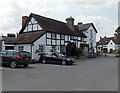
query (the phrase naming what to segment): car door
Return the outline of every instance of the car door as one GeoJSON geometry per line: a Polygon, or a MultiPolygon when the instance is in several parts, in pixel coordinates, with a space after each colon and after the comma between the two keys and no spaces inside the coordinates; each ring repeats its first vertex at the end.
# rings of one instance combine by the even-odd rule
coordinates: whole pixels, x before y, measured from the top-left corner
{"type": "Polygon", "coordinates": [[[13,58],[13,51],[7,51],[7,55],[6,53],[5,59],[6,63],[10,63],[13,58]]]}
{"type": "Polygon", "coordinates": [[[49,63],[52,62],[53,62],[52,54],[46,54],[45,57],[48,63],[49,61],[49,63]]]}
{"type": "Polygon", "coordinates": [[[3,51],[2,53],[1,51],[1,59],[2,57],[1,61],[2,59],[2,63],[7,63],[7,51],[3,51]]]}
{"type": "Polygon", "coordinates": [[[54,52],[52,55],[52,60],[54,63],[58,63],[58,58],[56,54],[54,52]]]}

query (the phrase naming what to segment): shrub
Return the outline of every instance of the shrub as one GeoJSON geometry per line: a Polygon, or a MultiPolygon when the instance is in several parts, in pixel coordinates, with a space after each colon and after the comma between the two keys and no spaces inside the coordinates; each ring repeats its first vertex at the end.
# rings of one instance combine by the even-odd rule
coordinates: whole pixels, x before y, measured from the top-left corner
{"type": "Polygon", "coordinates": [[[81,48],[76,48],[76,56],[79,57],[83,55],[83,49],[81,48]]]}
{"type": "Polygon", "coordinates": [[[117,50],[110,50],[109,53],[112,54],[116,53],[117,50]]]}
{"type": "Polygon", "coordinates": [[[34,64],[36,61],[36,59],[31,59],[31,62],[29,63],[34,64]]]}

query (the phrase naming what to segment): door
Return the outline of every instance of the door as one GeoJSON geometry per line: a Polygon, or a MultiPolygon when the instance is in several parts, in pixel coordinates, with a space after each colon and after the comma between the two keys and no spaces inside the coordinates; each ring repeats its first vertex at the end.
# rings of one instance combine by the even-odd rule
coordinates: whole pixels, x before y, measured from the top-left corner
{"type": "Polygon", "coordinates": [[[13,55],[13,51],[7,51],[6,56],[5,54],[4,59],[5,63],[10,63],[11,59],[12,61],[13,55]]]}

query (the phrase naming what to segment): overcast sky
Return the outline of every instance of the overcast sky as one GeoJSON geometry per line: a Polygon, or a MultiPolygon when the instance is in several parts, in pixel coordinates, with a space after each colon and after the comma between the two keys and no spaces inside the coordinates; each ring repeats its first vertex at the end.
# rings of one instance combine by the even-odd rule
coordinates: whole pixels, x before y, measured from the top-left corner
{"type": "Polygon", "coordinates": [[[0,0],[0,36],[1,34],[5,35],[8,33],[16,33],[20,31],[21,27],[21,21],[22,16],[29,16],[31,12],[32,13],[38,14],[43,16],[55,19],[60,21],[67,22],[64,20],[68,17],[72,16],[75,20],[75,24],[77,24],[79,22],[85,23],[89,23],[92,22],[95,26],[98,31],[97,38],[98,41],[100,36],[104,37],[105,35],[108,36],[113,36],[114,33],[116,28],[118,25],[118,0],[0,0]]]}

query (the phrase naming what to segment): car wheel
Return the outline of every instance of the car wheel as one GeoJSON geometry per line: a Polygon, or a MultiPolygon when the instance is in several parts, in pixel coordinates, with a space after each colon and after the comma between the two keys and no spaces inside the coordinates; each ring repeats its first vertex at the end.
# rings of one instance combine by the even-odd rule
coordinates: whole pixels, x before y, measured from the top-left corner
{"type": "Polygon", "coordinates": [[[29,64],[25,64],[24,67],[28,67],[29,64]]]}
{"type": "Polygon", "coordinates": [[[17,65],[16,61],[11,61],[10,66],[12,68],[16,68],[17,66],[17,65]]]}
{"type": "Polygon", "coordinates": [[[62,61],[62,65],[66,65],[66,61],[62,61]]]}
{"type": "Polygon", "coordinates": [[[44,64],[46,64],[46,59],[43,59],[42,62],[44,64]]]}

